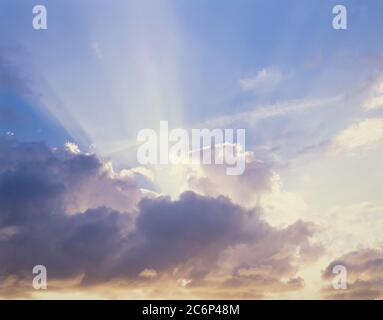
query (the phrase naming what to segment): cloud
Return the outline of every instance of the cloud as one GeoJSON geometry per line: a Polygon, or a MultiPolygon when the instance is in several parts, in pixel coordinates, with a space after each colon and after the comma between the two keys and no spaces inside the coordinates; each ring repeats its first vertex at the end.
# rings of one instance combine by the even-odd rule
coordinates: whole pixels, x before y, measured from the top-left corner
{"type": "Polygon", "coordinates": [[[333,279],[335,275],[332,272],[334,265],[342,265],[346,267],[347,271],[347,290],[335,290],[330,288],[331,284],[325,288],[323,290],[327,298],[334,299],[383,299],[383,252],[382,248],[365,248],[347,253],[333,261],[328,265],[323,273],[323,278],[328,280],[333,279]]]}
{"type": "Polygon", "coordinates": [[[335,255],[339,255],[344,252],[350,251],[362,247],[371,247],[383,245],[383,236],[380,231],[383,229],[383,222],[380,218],[383,212],[383,206],[368,202],[358,203],[333,207],[322,212],[315,221],[321,226],[322,230],[319,236],[322,240],[323,244],[335,255]]]}
{"type": "Polygon", "coordinates": [[[234,202],[242,206],[250,208],[258,205],[260,197],[264,194],[271,191],[272,183],[272,178],[275,173],[269,164],[255,158],[254,154],[250,152],[246,152],[244,156],[246,163],[245,170],[242,175],[230,176],[226,174],[224,165],[207,165],[195,166],[190,169],[186,178],[187,183],[185,187],[186,190],[192,190],[198,193],[208,196],[216,196],[223,195],[229,198],[234,202]]]}
{"type": "Polygon", "coordinates": [[[373,85],[370,89],[368,94],[363,103],[363,107],[366,111],[370,111],[378,109],[383,108],[383,81],[378,81],[378,82],[373,84],[373,85]]]}
{"type": "Polygon", "coordinates": [[[340,132],[330,141],[329,146],[330,152],[336,153],[349,152],[359,149],[370,149],[375,147],[381,143],[383,138],[383,118],[369,118],[371,119],[366,119],[353,124],[348,127],[340,132]]]}
{"type": "Polygon", "coordinates": [[[214,197],[222,195],[228,198],[234,203],[238,204],[245,208],[262,208],[264,219],[271,224],[278,227],[290,225],[309,213],[309,206],[298,192],[289,192],[285,190],[282,180],[272,164],[257,158],[254,153],[250,151],[245,151],[244,156],[246,163],[245,169],[243,175],[233,176],[225,175],[225,168],[221,165],[195,165],[185,168],[177,170],[175,175],[182,181],[186,181],[180,190],[191,190],[199,194],[207,196],[214,197]]]}
{"type": "Polygon", "coordinates": [[[243,124],[254,125],[258,122],[266,119],[286,116],[298,112],[302,112],[314,108],[326,106],[330,106],[338,102],[342,99],[342,96],[335,96],[331,97],[318,99],[309,99],[293,100],[274,104],[266,106],[258,106],[252,110],[229,115],[220,116],[207,121],[203,125],[206,127],[222,127],[239,123],[243,124]]]}
{"type": "Polygon", "coordinates": [[[65,142],[65,147],[67,151],[74,154],[78,154],[80,153],[80,149],[79,148],[75,143],[71,142],[67,142],[66,144],[65,142]]]}
{"type": "Polygon", "coordinates": [[[101,160],[92,154],[85,154],[71,148],[50,149],[44,143],[20,143],[8,137],[0,140],[0,289],[0,296],[14,295],[21,297],[28,294],[32,267],[38,264],[46,265],[50,282],[62,291],[76,285],[76,290],[83,290],[117,281],[130,283],[130,288],[150,288],[160,291],[165,287],[187,288],[201,296],[209,296],[211,288],[229,296],[235,292],[236,297],[247,295],[258,296],[303,288],[303,281],[298,274],[300,261],[313,260],[318,247],[311,240],[316,228],[309,222],[298,221],[284,228],[274,228],[262,219],[261,209],[248,209],[234,203],[228,197],[199,195],[190,191],[184,192],[176,201],[166,197],[146,196],[137,185],[134,174],[128,175],[115,172],[109,163],[101,160]],[[237,287],[233,292],[234,283],[244,283],[243,290],[237,287]]]}
{"type": "Polygon", "coordinates": [[[281,72],[279,70],[263,68],[264,69],[259,70],[256,74],[250,77],[239,80],[239,84],[242,90],[247,91],[254,91],[258,89],[263,89],[273,87],[280,83],[283,77],[281,72]]]}

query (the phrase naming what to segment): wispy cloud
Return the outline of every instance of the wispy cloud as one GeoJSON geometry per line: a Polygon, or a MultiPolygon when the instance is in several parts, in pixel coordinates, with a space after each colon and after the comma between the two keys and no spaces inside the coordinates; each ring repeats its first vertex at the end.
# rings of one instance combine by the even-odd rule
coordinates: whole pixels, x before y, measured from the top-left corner
{"type": "Polygon", "coordinates": [[[240,87],[245,91],[252,91],[269,87],[272,87],[280,83],[283,77],[281,72],[276,69],[272,69],[264,68],[259,70],[256,74],[246,78],[239,80],[240,87]]]}
{"type": "Polygon", "coordinates": [[[371,119],[366,119],[351,125],[347,128],[339,132],[330,142],[330,151],[336,153],[347,152],[362,148],[372,148],[379,144],[379,143],[383,141],[383,118],[369,118],[371,119]]]}
{"type": "Polygon", "coordinates": [[[368,96],[363,103],[363,108],[367,111],[375,110],[376,109],[383,108],[383,81],[380,81],[376,83],[370,89],[370,91],[368,96]]]}
{"type": "Polygon", "coordinates": [[[266,106],[259,106],[250,111],[221,116],[210,120],[205,123],[206,126],[211,127],[220,127],[231,124],[240,123],[252,125],[262,120],[270,118],[284,116],[292,113],[299,112],[313,108],[325,106],[330,106],[342,100],[342,96],[338,94],[338,96],[316,99],[291,100],[266,106]]]}

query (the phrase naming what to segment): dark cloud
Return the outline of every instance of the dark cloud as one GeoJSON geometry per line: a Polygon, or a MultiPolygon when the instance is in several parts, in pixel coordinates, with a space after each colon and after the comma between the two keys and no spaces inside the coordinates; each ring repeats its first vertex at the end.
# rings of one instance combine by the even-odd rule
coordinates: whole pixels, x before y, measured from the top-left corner
{"type": "Polygon", "coordinates": [[[144,197],[132,178],[121,177],[94,155],[78,153],[64,149],[50,149],[42,143],[20,143],[11,139],[1,139],[0,146],[0,278],[5,282],[16,279],[16,283],[31,276],[33,265],[42,264],[48,268],[49,280],[63,280],[81,277],[83,286],[96,285],[118,279],[139,282],[141,273],[145,270],[155,270],[156,277],[167,276],[177,279],[191,279],[191,286],[203,286],[209,283],[208,276],[215,272],[219,276],[221,288],[229,288],[238,283],[247,283],[251,292],[261,283],[273,284],[266,290],[295,290],[304,286],[304,280],[297,276],[299,259],[311,259],[310,254],[317,249],[309,241],[315,230],[312,224],[300,221],[283,229],[275,229],[261,219],[261,209],[249,210],[235,204],[228,198],[221,196],[215,197],[201,196],[189,191],[182,194],[177,201],[166,197],[144,197]]]}
{"type": "Polygon", "coordinates": [[[329,264],[324,271],[322,277],[327,280],[331,280],[337,275],[332,272],[334,267],[337,265],[341,265],[345,267],[347,271],[347,289],[343,290],[336,290],[332,288],[331,283],[325,288],[323,290],[327,298],[332,299],[383,299],[383,252],[382,248],[367,248],[350,252],[340,257],[329,264]]]}
{"type": "Polygon", "coordinates": [[[140,213],[136,221],[136,228],[130,239],[132,246],[127,253],[122,267],[129,266],[128,270],[131,275],[136,275],[146,268],[152,268],[158,271],[171,271],[175,267],[187,263],[191,264],[191,269],[188,275],[192,277],[206,275],[213,267],[222,251],[230,245],[249,242],[254,237],[246,229],[246,225],[252,218],[250,213],[237,206],[233,205],[228,199],[223,197],[215,198],[202,197],[190,192],[186,192],[181,195],[179,200],[173,201],[166,197],[162,197],[155,199],[144,199],[140,204],[140,213]]]}

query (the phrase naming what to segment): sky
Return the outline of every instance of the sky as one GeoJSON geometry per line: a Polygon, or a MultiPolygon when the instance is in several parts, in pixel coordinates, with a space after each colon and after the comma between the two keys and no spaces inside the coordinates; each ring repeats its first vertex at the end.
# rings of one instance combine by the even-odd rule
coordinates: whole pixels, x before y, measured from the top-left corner
{"type": "Polygon", "coordinates": [[[289,299],[381,299],[383,295],[383,196],[383,43],[381,39],[383,4],[380,0],[359,1],[355,0],[250,0],[151,0],[64,0],[0,0],[0,298],[56,299],[77,298],[123,299],[160,298],[289,299]],[[168,121],[170,128],[217,128],[246,129],[246,169],[241,176],[228,176],[220,165],[187,164],[143,165],[137,161],[137,133],[146,127],[159,131],[160,121],[168,121]],[[48,290],[34,290],[31,286],[34,265],[47,266],[48,290]],[[339,3],[347,7],[347,30],[333,29],[333,7],[339,3]],[[47,8],[47,30],[34,30],[32,8],[39,4],[47,8]],[[347,290],[337,290],[332,286],[334,265],[344,265],[347,271],[347,290]]]}

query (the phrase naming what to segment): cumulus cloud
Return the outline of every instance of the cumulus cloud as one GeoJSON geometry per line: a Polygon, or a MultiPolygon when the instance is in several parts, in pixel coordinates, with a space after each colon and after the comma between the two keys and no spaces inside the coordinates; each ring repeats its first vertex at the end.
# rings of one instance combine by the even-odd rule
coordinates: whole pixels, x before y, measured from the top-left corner
{"type": "Polygon", "coordinates": [[[328,265],[323,273],[323,278],[328,280],[333,279],[335,275],[332,272],[334,266],[339,265],[346,267],[347,273],[347,290],[336,290],[332,289],[330,284],[325,288],[323,290],[327,297],[331,299],[383,299],[383,252],[382,248],[364,248],[345,254],[332,262],[328,265]]]}
{"type": "MultiPolygon", "coordinates": [[[[12,138],[0,139],[0,171],[3,177],[2,182],[4,190],[8,195],[4,203],[17,204],[17,200],[13,203],[10,193],[14,191],[14,197],[27,197],[29,193],[34,192],[41,195],[42,201],[47,204],[52,205],[53,201],[49,202],[44,195],[37,187],[46,188],[46,192],[55,194],[66,212],[82,211],[91,207],[104,206],[112,206],[117,209],[130,209],[140,200],[141,192],[134,181],[134,172],[131,176],[115,173],[109,162],[102,162],[95,155],[80,153],[77,146],[70,144],[66,144],[65,148],[52,150],[43,143],[34,142],[30,143],[19,143],[12,138]],[[20,183],[23,178],[26,183],[20,183]],[[14,183],[19,181],[20,185],[14,183]]],[[[26,200],[17,205],[23,205],[26,200]]],[[[32,196],[32,201],[37,200],[32,196]]]]}
{"type": "Polygon", "coordinates": [[[158,291],[166,284],[197,291],[202,296],[212,287],[230,296],[230,291],[238,297],[245,295],[256,297],[269,293],[301,289],[305,283],[299,276],[299,262],[314,260],[319,247],[311,241],[316,228],[311,223],[299,221],[283,228],[275,228],[263,220],[260,208],[248,209],[234,203],[228,197],[199,195],[191,191],[184,192],[177,200],[142,193],[134,177],[134,172],[128,175],[115,172],[110,164],[93,155],[80,152],[72,145],[66,148],[52,150],[42,143],[21,143],[9,138],[0,140],[0,231],[0,295],[8,296],[10,286],[15,296],[23,296],[27,292],[33,266],[39,264],[47,266],[50,284],[61,280],[61,289],[73,285],[83,289],[117,281],[128,281],[131,288],[150,286],[158,291]],[[270,285],[262,287],[261,283],[270,285]]]}
{"type": "Polygon", "coordinates": [[[275,170],[272,164],[257,158],[254,153],[250,151],[242,152],[246,162],[245,169],[243,175],[233,176],[226,175],[224,166],[212,164],[210,165],[197,165],[191,166],[183,170],[177,170],[177,176],[182,177],[182,181],[186,181],[180,190],[191,190],[202,195],[215,197],[221,195],[229,198],[232,202],[240,205],[245,208],[262,208],[263,216],[265,220],[274,226],[282,227],[290,225],[302,217],[308,215],[309,207],[300,194],[286,191],[283,185],[281,177],[275,170]]]}
{"type": "Polygon", "coordinates": [[[234,202],[246,207],[250,208],[258,205],[261,196],[267,192],[271,191],[273,181],[272,178],[275,173],[269,164],[255,158],[253,152],[246,152],[244,156],[246,163],[244,174],[231,176],[225,174],[225,167],[221,165],[203,165],[195,167],[188,172],[186,189],[189,189],[201,194],[209,196],[214,196],[223,195],[229,198],[234,202]]]}

